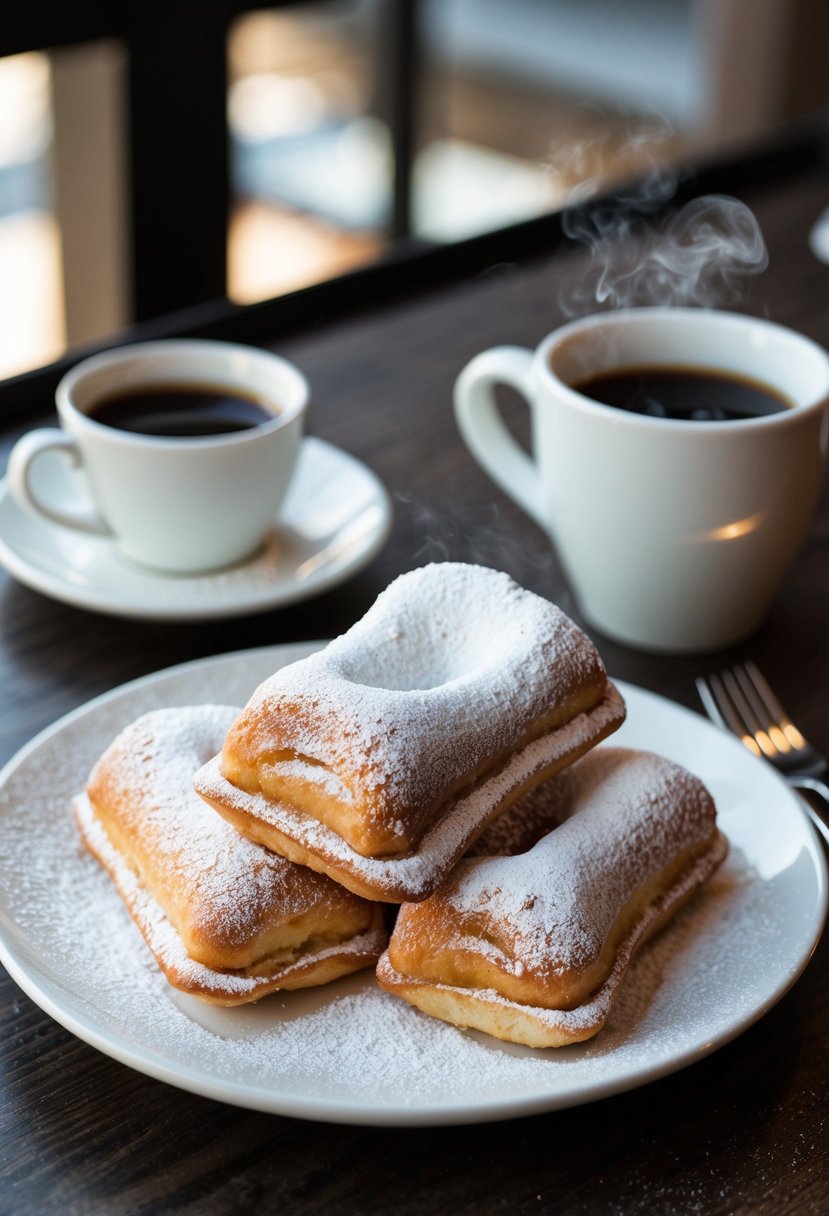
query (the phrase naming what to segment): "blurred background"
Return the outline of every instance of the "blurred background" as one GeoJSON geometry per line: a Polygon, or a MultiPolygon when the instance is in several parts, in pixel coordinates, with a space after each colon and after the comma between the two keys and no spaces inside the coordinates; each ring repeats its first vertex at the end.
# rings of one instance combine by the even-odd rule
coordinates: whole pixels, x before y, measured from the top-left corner
{"type": "Polygon", "coordinates": [[[34,2],[0,21],[0,378],[52,361],[69,348],[108,339],[132,322],[193,306],[220,295],[244,304],[283,294],[424,243],[454,241],[538,215],[662,164],[681,164],[755,141],[829,105],[829,4],[824,0],[351,0],[320,0],[267,7],[221,0],[165,0],[107,6],[85,0],[59,5],[34,2]]]}

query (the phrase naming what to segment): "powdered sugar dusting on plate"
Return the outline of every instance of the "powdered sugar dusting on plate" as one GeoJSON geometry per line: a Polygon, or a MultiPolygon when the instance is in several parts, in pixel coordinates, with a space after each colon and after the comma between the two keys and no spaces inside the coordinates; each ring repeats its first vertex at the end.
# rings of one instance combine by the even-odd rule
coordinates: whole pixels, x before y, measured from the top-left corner
{"type": "MultiPolygon", "coordinates": [[[[150,1039],[163,1054],[210,1076],[256,1081],[257,1088],[302,1091],[322,1086],[334,1101],[360,1098],[370,1103],[418,1107],[474,1091],[482,1100],[527,1087],[547,1089],[569,1084],[569,1072],[576,1065],[584,1083],[601,1083],[613,1053],[622,1053],[628,1067],[645,1067],[655,1047],[663,1049],[676,1023],[678,1006],[692,996],[682,974],[699,950],[701,940],[715,936],[718,921],[736,914],[743,933],[761,911],[750,897],[737,912],[737,897],[753,890],[751,870],[740,861],[704,900],[699,900],[646,949],[641,962],[634,963],[607,1027],[591,1045],[559,1051],[534,1051],[500,1043],[476,1032],[463,1032],[422,1014],[378,988],[370,973],[308,993],[276,994],[249,1008],[201,1011],[195,997],[185,1003],[169,989],[108,880],[89,856],[74,856],[51,906],[54,933],[52,966],[58,965],[62,980],[83,1003],[92,995],[99,1018],[113,1029],[128,1027],[138,1038],[150,1039]]],[[[692,999],[704,1010],[705,986],[692,999]]]]}
{"type": "Polygon", "coordinates": [[[92,764],[119,728],[151,707],[222,700],[238,703],[281,660],[275,648],[176,670],[114,694],[48,734],[6,769],[0,787],[0,948],[13,976],[77,1033],[137,1067],[198,1091],[263,1109],[324,1119],[382,1123],[437,1122],[500,1117],[569,1104],[636,1085],[701,1055],[748,1025],[791,983],[807,960],[822,921],[825,879],[819,852],[792,797],[736,744],[688,713],[628,686],[621,686],[630,714],[624,744],[673,751],[711,787],[732,846],[728,860],[707,886],[636,959],[605,1028],[591,1043],[541,1052],[497,1042],[435,1021],[379,990],[369,972],[311,992],[280,993],[240,1010],[215,1010],[208,1030],[194,1000],[178,1005],[106,874],[83,849],[71,821],[68,798],[81,787],[92,764]]]}

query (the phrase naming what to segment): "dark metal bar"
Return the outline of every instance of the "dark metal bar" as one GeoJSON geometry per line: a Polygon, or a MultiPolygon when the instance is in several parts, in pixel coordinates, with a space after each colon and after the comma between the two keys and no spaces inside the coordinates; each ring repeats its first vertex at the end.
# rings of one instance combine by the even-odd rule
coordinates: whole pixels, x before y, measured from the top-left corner
{"type": "Polygon", "coordinates": [[[224,296],[226,289],[226,254],[229,201],[229,163],[226,115],[228,17],[223,5],[201,3],[197,0],[180,0],[163,11],[156,9],[148,21],[146,12],[132,11],[130,26],[129,100],[134,316],[137,322],[186,307],[201,300],[224,296]]]}
{"type": "Polygon", "coordinates": [[[42,50],[92,41],[97,39],[123,36],[127,26],[127,4],[102,0],[72,0],[71,4],[62,0],[45,0],[45,2],[29,4],[8,2],[4,5],[0,29],[0,57],[35,50],[42,50]]]}
{"type": "Polygon", "coordinates": [[[412,234],[412,171],[416,148],[417,86],[419,71],[418,36],[418,0],[387,0],[386,30],[387,44],[377,57],[379,71],[384,72],[384,93],[393,151],[394,169],[389,234],[394,239],[406,239],[412,234]]]}
{"type": "MultiPolygon", "coordinates": [[[[164,13],[176,7],[176,0],[172,0],[164,7],[153,0],[38,0],[34,3],[16,3],[12,0],[5,0],[0,21],[0,57],[35,50],[45,50],[61,46],[74,45],[102,38],[127,37],[130,29],[143,19],[153,25],[156,10],[164,13]]],[[[302,6],[317,0],[205,0],[201,6],[197,6],[200,13],[208,9],[219,10],[229,19],[233,16],[258,9],[302,6]]]]}

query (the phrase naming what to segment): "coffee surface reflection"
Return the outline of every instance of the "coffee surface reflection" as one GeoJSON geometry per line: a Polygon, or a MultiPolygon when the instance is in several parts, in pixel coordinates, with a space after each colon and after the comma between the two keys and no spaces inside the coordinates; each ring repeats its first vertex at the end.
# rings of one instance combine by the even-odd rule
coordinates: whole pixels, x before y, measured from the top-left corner
{"type": "Polygon", "coordinates": [[[762,382],[714,370],[677,366],[625,367],[596,374],[573,385],[578,392],[601,404],[639,415],[670,420],[715,422],[748,420],[782,412],[792,407],[784,395],[762,382]]]}
{"type": "Polygon", "coordinates": [[[254,398],[232,389],[188,384],[146,386],[113,394],[101,400],[88,412],[90,418],[109,427],[139,435],[169,438],[188,438],[224,435],[252,429],[273,420],[277,411],[267,408],[254,398]]]}

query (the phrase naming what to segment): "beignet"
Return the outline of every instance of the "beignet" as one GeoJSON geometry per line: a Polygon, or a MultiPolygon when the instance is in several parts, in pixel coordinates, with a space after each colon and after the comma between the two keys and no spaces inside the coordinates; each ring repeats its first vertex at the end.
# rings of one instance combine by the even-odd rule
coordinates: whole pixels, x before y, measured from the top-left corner
{"type": "Polygon", "coordinates": [[[106,868],[171,985],[217,1004],[239,1004],[254,1000],[275,989],[314,986],[375,963],[385,942],[379,908],[349,893],[325,877],[290,862],[245,839],[205,804],[192,790],[192,774],[218,747],[239,709],[212,705],[157,710],[146,714],[121,732],[92,770],[85,792],[73,801],[75,817],[85,845],[106,868]]]}
{"type": "Polygon", "coordinates": [[[448,563],[426,566],[396,579],[360,621],[320,652],[280,670],[258,688],[225,739],[221,754],[195,777],[196,790],[243,833],[294,860],[326,872],[357,893],[381,900],[419,899],[430,893],[486,824],[525,791],[578,757],[621,724],[625,709],[592,643],[554,604],[517,586],[506,574],[476,566],[448,563]]]}
{"type": "Polygon", "coordinates": [[[379,984],[430,1014],[461,1026],[477,1028],[499,1038],[536,1047],[560,1046],[589,1038],[602,1028],[635,950],[709,877],[726,855],[727,843],[717,828],[714,804],[703,784],[681,767],[655,755],[618,748],[598,748],[544,786],[562,823],[524,854],[463,860],[444,887],[424,903],[404,905],[377,971],[379,984]]]}

